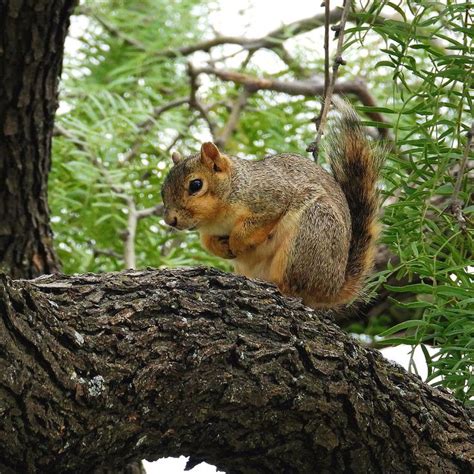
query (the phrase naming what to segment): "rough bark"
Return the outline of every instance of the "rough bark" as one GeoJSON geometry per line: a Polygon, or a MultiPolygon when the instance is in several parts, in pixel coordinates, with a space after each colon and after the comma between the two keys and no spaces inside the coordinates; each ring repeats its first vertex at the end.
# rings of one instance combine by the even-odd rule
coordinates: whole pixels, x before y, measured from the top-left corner
{"type": "Polygon", "coordinates": [[[0,280],[0,472],[89,472],[106,464],[110,469],[141,458],[155,459],[163,456],[192,455],[191,464],[205,460],[230,473],[399,472],[472,472],[474,436],[466,410],[446,392],[431,387],[385,359],[377,351],[364,349],[332,323],[329,314],[306,309],[297,300],[285,298],[272,286],[214,270],[199,268],[161,271],[129,271],[104,275],[48,276],[29,281],[0,280]]]}
{"type": "Polygon", "coordinates": [[[47,189],[54,115],[57,105],[58,82],[62,64],[63,48],[71,13],[77,0],[30,0],[24,1],[0,0],[0,202],[0,268],[14,276],[28,278],[58,270],[58,261],[52,246],[52,233],[50,228],[47,189]]]}

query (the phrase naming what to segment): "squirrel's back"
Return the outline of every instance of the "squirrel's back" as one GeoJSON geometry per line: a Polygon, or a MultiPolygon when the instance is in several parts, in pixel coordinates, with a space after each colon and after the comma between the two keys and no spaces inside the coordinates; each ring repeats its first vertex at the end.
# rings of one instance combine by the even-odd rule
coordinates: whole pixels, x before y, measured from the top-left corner
{"type": "Polygon", "coordinates": [[[295,153],[280,153],[282,154],[269,155],[258,161],[252,161],[230,156],[232,161],[236,162],[236,182],[229,199],[239,201],[244,200],[254,211],[259,211],[259,204],[264,204],[266,211],[272,203],[275,207],[299,208],[310,200],[322,195],[331,195],[340,206],[347,207],[346,200],[341,188],[331,174],[309,158],[295,153]]]}

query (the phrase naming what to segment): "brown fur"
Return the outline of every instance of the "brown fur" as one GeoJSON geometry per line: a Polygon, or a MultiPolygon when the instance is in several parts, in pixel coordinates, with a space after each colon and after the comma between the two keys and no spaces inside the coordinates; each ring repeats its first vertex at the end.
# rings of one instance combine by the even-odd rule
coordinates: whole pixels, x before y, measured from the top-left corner
{"type": "Polygon", "coordinates": [[[346,103],[339,103],[340,116],[327,139],[327,155],[333,172],[332,176],[319,166],[304,157],[288,154],[277,155],[254,162],[222,155],[214,144],[203,144],[200,154],[178,160],[165,181],[162,191],[166,222],[175,222],[179,229],[198,228],[203,244],[210,252],[223,258],[233,259],[235,271],[248,277],[262,279],[275,283],[283,293],[302,297],[306,304],[313,307],[332,307],[347,303],[361,296],[365,280],[373,264],[375,244],[378,233],[378,200],[376,186],[380,165],[380,155],[366,139],[356,115],[346,103]],[[195,178],[203,181],[203,189],[191,196],[189,190],[189,182],[195,178]]]}

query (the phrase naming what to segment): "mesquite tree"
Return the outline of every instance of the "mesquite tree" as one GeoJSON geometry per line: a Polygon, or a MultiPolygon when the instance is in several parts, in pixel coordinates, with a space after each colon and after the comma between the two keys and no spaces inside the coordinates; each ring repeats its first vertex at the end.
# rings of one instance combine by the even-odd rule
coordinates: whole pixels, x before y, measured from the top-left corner
{"type": "MultiPolygon", "coordinates": [[[[63,99],[70,110],[57,118],[50,196],[57,246],[66,272],[109,271],[130,267],[194,265],[198,262],[228,269],[225,263],[202,251],[195,233],[170,233],[160,218],[159,189],[170,162],[170,152],[196,153],[202,140],[215,140],[227,153],[259,158],[274,152],[303,152],[316,135],[311,119],[319,114],[319,96],[324,90],[323,32],[326,13],[316,4],[308,16],[282,26],[277,22],[259,33],[234,29],[240,18],[237,2],[222,2],[220,8],[232,16],[232,28],[211,14],[214,3],[203,0],[84,1],[79,8],[81,28],[77,35],[78,49],[66,56],[63,99]]],[[[389,153],[383,170],[384,218],[383,244],[376,277],[377,296],[364,311],[370,318],[355,317],[349,331],[375,335],[394,325],[398,340],[412,345],[439,344],[438,358],[428,360],[432,380],[440,379],[466,401],[474,395],[470,366],[474,363],[470,342],[474,334],[470,266],[473,244],[472,201],[467,180],[472,163],[468,135],[471,126],[472,40],[472,9],[468,3],[376,0],[372,2],[354,1],[344,29],[344,47],[334,91],[351,99],[375,140],[386,140],[389,153]]],[[[342,0],[330,2],[328,23],[339,32],[342,0]]],[[[244,20],[257,26],[274,17],[263,12],[264,18],[244,13],[244,20]]],[[[338,40],[330,32],[330,61],[332,66],[338,40]]],[[[288,3],[288,12],[296,6],[288,3]]]]}
{"type": "MultiPolygon", "coordinates": [[[[447,392],[432,388],[384,359],[375,351],[365,350],[333,324],[330,313],[310,311],[295,300],[282,297],[275,288],[211,270],[195,269],[163,272],[131,272],[75,276],[50,276],[28,281],[12,281],[2,273],[0,279],[0,472],[89,472],[94,469],[115,469],[140,459],[182,454],[191,455],[190,465],[204,459],[229,472],[329,472],[348,470],[356,472],[419,471],[471,472],[473,465],[473,437],[467,411],[447,392]]],[[[74,2],[49,0],[16,2],[0,0],[0,256],[2,269],[14,277],[31,277],[56,270],[58,265],[52,246],[46,189],[50,164],[50,148],[63,44],[74,2]]],[[[99,188],[107,187],[128,211],[128,231],[139,228],[139,221],[160,211],[154,196],[137,208],[136,200],[144,195],[129,192],[119,172],[110,172],[110,157],[95,153],[89,142],[61,124],[56,130],[82,156],[88,158],[101,178],[99,188]]],[[[245,82],[245,89],[228,108],[230,119],[216,137],[225,142],[235,133],[236,119],[258,87],[288,88],[288,84],[208,69],[223,79],[245,82]]],[[[208,124],[215,131],[209,107],[199,102],[197,77],[206,71],[188,66],[189,94],[152,108],[157,117],[185,103],[208,124]]],[[[144,46],[97,16],[110,35],[138,50],[144,46]]],[[[247,44],[265,47],[290,60],[269,36],[247,44]]],[[[120,160],[126,163],[135,160],[143,143],[136,138],[120,160]]],[[[173,235],[160,241],[164,257],[181,246],[173,235]]],[[[290,86],[309,94],[318,91],[318,81],[290,86]]],[[[76,163],[71,167],[84,182],[94,176],[76,163]]],[[[322,23],[320,17],[293,27],[295,33],[322,23]]],[[[142,118],[138,133],[152,133],[154,121],[142,118]]],[[[117,259],[115,249],[95,249],[95,254],[117,259]]],[[[191,51],[163,50],[160,57],[171,58],[191,51]]],[[[190,17],[183,16],[183,35],[189,38],[190,17]]],[[[124,248],[132,248],[131,232],[123,233],[124,248]]],[[[145,187],[158,184],[142,170],[145,187]]],[[[67,191],[71,202],[84,194],[79,191],[67,191]]],[[[275,38],[285,39],[283,29],[271,33],[275,38]]],[[[365,98],[366,89],[351,89],[365,98]]]]}

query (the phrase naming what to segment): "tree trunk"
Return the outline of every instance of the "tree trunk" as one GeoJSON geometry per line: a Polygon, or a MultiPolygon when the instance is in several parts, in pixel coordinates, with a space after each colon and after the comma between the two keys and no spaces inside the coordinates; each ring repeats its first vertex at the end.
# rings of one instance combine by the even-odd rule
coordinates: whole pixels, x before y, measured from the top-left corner
{"type": "Polygon", "coordinates": [[[296,300],[282,297],[274,287],[207,268],[159,271],[130,271],[99,275],[47,276],[28,282],[0,278],[0,473],[67,472],[88,473],[106,466],[110,469],[141,458],[154,459],[165,456],[190,455],[192,464],[205,460],[230,473],[444,472],[472,472],[474,436],[466,410],[445,391],[432,388],[397,365],[387,361],[376,350],[366,350],[339,329],[325,312],[309,310],[296,300]]]}
{"type": "Polygon", "coordinates": [[[0,268],[17,278],[29,278],[58,270],[58,260],[53,250],[47,196],[47,188],[54,114],[57,107],[57,90],[63,55],[63,47],[69,23],[69,18],[77,0],[0,0],[0,248],[0,268]]]}

